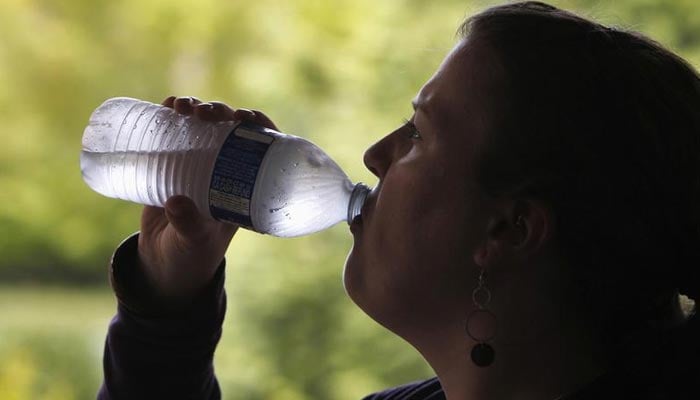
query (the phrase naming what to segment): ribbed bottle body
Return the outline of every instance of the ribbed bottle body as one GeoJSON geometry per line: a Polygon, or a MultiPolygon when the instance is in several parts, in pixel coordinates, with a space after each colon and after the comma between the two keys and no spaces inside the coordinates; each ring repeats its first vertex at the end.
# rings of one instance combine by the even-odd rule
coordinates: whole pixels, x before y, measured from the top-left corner
{"type": "MultiPolygon", "coordinates": [[[[351,213],[358,214],[364,196],[354,196],[354,206],[349,208],[354,186],[338,165],[314,144],[304,139],[251,124],[230,122],[210,123],[194,117],[180,115],[170,108],[129,98],[114,98],[106,101],[93,113],[83,135],[83,147],[80,158],[83,179],[94,190],[103,195],[147,205],[163,206],[168,198],[175,195],[184,195],[194,200],[201,213],[208,217],[240,225],[258,232],[285,237],[300,236],[325,229],[341,221],[353,219],[351,213]]],[[[368,189],[362,185],[365,195],[368,189]]]]}
{"type": "Polygon", "coordinates": [[[92,189],[105,196],[127,200],[145,205],[162,206],[168,198],[174,195],[185,195],[193,199],[201,210],[205,211],[207,207],[206,194],[213,164],[221,144],[234,126],[233,122],[211,124],[192,117],[177,114],[174,110],[154,104],[126,98],[115,98],[107,101],[93,113],[83,135],[83,146],[80,159],[83,178],[92,189]]]}

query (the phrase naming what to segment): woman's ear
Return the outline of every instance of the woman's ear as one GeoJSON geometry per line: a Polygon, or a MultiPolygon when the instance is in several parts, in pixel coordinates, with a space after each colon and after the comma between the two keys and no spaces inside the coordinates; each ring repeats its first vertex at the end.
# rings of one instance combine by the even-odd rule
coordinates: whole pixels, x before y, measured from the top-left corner
{"type": "Polygon", "coordinates": [[[510,203],[502,209],[502,212],[494,214],[489,220],[487,224],[484,241],[476,248],[473,257],[475,263],[482,268],[487,268],[506,260],[514,261],[527,259],[538,253],[552,236],[554,221],[553,215],[549,208],[542,202],[531,200],[519,200],[510,203]]]}

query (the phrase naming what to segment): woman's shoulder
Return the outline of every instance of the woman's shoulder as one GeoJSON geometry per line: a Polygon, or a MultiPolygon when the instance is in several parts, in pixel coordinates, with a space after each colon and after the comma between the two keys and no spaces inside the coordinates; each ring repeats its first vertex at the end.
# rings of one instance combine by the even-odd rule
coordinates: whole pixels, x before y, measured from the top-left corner
{"type": "Polygon", "coordinates": [[[629,354],[628,359],[622,361],[617,369],[613,369],[574,394],[562,398],[559,400],[613,400],[628,399],[651,400],[663,399],[684,400],[700,400],[700,319],[695,317],[682,327],[674,329],[644,343],[642,348],[638,349],[635,355],[629,354]]]}
{"type": "MultiPolygon", "coordinates": [[[[651,400],[695,400],[700,399],[700,318],[696,316],[683,327],[646,342],[643,351],[637,351],[637,356],[632,356],[618,367],[604,374],[573,393],[561,397],[557,400],[624,400],[628,399],[651,400]]],[[[363,400],[446,400],[445,395],[437,377],[411,383],[389,389],[364,397],[363,400]]]]}
{"type": "Polygon", "coordinates": [[[438,378],[436,377],[430,379],[411,383],[392,388],[364,397],[363,400],[444,400],[446,399],[438,378]]]}
{"type": "Polygon", "coordinates": [[[625,400],[629,399],[642,400],[695,400],[700,399],[700,389],[698,385],[698,370],[694,369],[694,377],[680,375],[676,378],[670,380],[662,375],[654,377],[649,376],[642,380],[640,376],[611,373],[602,376],[574,393],[559,398],[558,400],[625,400]]]}

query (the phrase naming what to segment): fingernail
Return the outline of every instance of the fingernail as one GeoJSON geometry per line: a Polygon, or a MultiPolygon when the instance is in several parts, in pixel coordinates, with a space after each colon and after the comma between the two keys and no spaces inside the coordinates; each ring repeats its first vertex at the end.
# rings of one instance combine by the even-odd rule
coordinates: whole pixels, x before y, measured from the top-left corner
{"type": "Polygon", "coordinates": [[[236,110],[245,113],[250,117],[254,118],[256,116],[255,112],[249,109],[241,108],[240,108],[236,110]]]}
{"type": "Polygon", "coordinates": [[[210,103],[200,103],[197,107],[205,109],[208,111],[212,111],[214,109],[214,105],[210,103]]]}

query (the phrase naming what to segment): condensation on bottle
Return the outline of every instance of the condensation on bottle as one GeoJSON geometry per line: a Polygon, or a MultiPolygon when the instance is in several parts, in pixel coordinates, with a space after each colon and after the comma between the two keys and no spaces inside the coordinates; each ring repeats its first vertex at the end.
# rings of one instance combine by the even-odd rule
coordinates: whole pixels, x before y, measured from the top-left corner
{"type": "Polygon", "coordinates": [[[102,195],[148,205],[163,206],[168,198],[175,195],[185,195],[193,200],[202,214],[214,219],[231,223],[262,233],[283,237],[295,237],[323,230],[344,220],[350,223],[359,213],[370,188],[361,183],[353,184],[337,164],[317,146],[305,139],[249,123],[229,121],[214,123],[179,114],[170,108],[137,99],[120,97],[107,100],[93,112],[83,135],[80,161],[83,180],[94,190],[102,195]]]}

